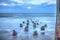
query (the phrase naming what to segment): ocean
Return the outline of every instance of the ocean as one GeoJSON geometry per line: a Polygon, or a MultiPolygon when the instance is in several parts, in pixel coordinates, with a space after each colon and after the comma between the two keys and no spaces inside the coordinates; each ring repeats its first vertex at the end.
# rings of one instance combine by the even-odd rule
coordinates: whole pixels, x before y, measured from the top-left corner
{"type": "Polygon", "coordinates": [[[0,37],[1,40],[5,40],[4,38],[6,38],[6,40],[50,40],[54,40],[55,38],[55,30],[56,18],[55,13],[52,17],[52,15],[50,16],[44,15],[46,16],[42,15],[44,16],[40,15],[42,16],[38,15],[40,16],[37,15],[37,17],[35,13],[35,15],[21,15],[23,16],[17,15],[12,16],[14,15],[7,15],[6,17],[6,13],[4,17],[3,13],[1,16],[0,14],[0,34],[1,32],[0,37]],[[26,24],[27,22],[25,21],[29,20],[29,31],[27,32],[24,31],[25,26],[26,28],[26,24]],[[31,20],[35,22],[38,22],[40,24],[38,25],[37,26],[34,30],[33,28],[31,20]],[[15,37],[13,38],[12,34],[12,30],[15,30],[17,33],[17,37],[15,37]],[[44,31],[41,31],[41,26],[45,25],[43,24],[47,24],[47,26],[44,31]],[[35,39],[33,36],[33,32],[36,31],[37,29],[38,35],[35,39]],[[22,29],[21,27],[20,29],[20,23],[24,24],[23,25],[22,29]],[[41,35],[41,32],[45,32],[45,35],[41,35]],[[24,20],[25,24],[22,23],[24,20]],[[16,38],[17,39],[15,39],[15,38],[16,38]]]}

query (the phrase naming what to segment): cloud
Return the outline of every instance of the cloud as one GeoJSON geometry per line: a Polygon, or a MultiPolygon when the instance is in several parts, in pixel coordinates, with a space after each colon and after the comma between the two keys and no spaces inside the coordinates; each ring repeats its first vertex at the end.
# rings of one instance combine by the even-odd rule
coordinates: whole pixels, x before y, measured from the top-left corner
{"type": "Polygon", "coordinates": [[[0,3],[0,6],[11,6],[8,4],[4,3],[0,3]]]}
{"type": "Polygon", "coordinates": [[[9,1],[16,2],[18,4],[27,5],[25,4],[30,5],[28,4],[36,5],[40,5],[44,3],[47,3],[47,5],[54,4],[56,4],[56,0],[11,0],[9,1]]]}
{"type": "Polygon", "coordinates": [[[49,0],[47,4],[47,5],[56,4],[56,0],[49,0]]]}
{"type": "Polygon", "coordinates": [[[36,5],[40,5],[44,3],[51,4],[56,4],[56,0],[30,0],[30,4],[36,5]]]}
{"type": "Polygon", "coordinates": [[[0,6],[17,6],[15,5],[19,6],[23,4],[25,2],[21,0],[8,0],[4,1],[6,0],[1,0],[0,2],[0,6]]]}
{"type": "Polygon", "coordinates": [[[9,0],[10,2],[9,4],[8,2],[4,3],[5,2],[0,3],[0,5],[7,6],[14,6],[19,5],[17,6],[28,5],[26,6],[31,5],[40,5],[46,3],[46,5],[56,4],[56,0],[9,0]]]}
{"type": "Polygon", "coordinates": [[[0,3],[0,6],[14,6],[16,4],[13,3],[9,4],[5,3],[0,3]]]}
{"type": "Polygon", "coordinates": [[[21,4],[25,3],[24,2],[24,0],[11,0],[9,1],[15,2],[21,4]]]}
{"type": "Polygon", "coordinates": [[[41,5],[43,3],[47,2],[49,0],[31,0],[30,3],[34,5],[41,5]]]}

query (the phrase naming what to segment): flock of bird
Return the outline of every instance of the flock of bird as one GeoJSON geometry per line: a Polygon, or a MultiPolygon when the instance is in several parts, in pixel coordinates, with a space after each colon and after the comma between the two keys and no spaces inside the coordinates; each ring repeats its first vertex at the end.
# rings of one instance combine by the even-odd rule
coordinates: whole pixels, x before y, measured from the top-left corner
{"type": "MultiPolygon", "coordinates": [[[[26,24],[26,27],[24,29],[25,32],[28,32],[29,29],[29,24],[31,24],[29,23],[29,20],[27,20],[27,23],[25,23],[25,21],[23,21],[22,23],[20,23],[20,28],[22,28],[23,27],[23,24],[26,24]],[[24,23],[22,24],[22,23],[24,23]]],[[[33,26],[32,27],[35,29],[37,27],[37,25],[39,25],[39,23],[32,21],[32,18],[31,21],[33,26]]],[[[47,24],[44,25],[43,26],[41,26],[41,30],[45,30],[45,28],[47,27],[47,24]]],[[[17,36],[17,32],[14,29],[12,34],[13,34],[13,36],[17,36]]],[[[37,36],[38,35],[37,30],[33,32],[33,36],[37,36]]],[[[42,34],[44,34],[43,32],[42,34]]]]}

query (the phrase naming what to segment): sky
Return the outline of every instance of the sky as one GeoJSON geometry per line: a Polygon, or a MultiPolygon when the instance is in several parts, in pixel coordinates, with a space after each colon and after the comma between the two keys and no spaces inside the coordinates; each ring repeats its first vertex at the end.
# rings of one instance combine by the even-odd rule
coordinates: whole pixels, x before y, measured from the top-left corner
{"type": "Polygon", "coordinates": [[[0,0],[0,13],[56,13],[56,0],[0,0]]]}

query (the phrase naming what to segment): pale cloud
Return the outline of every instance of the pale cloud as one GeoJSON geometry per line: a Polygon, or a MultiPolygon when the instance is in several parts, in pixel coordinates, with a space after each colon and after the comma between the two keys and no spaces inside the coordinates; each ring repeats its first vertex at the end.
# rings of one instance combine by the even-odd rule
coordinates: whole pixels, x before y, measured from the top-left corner
{"type": "Polygon", "coordinates": [[[17,2],[15,3],[22,5],[20,4],[25,5],[27,4],[28,6],[29,4],[36,5],[40,5],[44,3],[47,3],[48,5],[51,4],[56,4],[56,0],[10,0],[13,2],[17,2]]]}
{"type": "MultiPolygon", "coordinates": [[[[7,4],[9,3],[0,3],[0,5],[7,6],[12,6],[19,5],[17,6],[28,5],[26,6],[31,5],[40,5],[44,3],[47,3],[47,5],[56,4],[56,0],[9,0],[13,3],[7,4]]],[[[29,7],[28,7],[29,9],[31,8],[29,7]]]]}
{"type": "Polygon", "coordinates": [[[15,2],[21,4],[25,3],[24,2],[24,0],[11,0],[9,1],[15,2]]]}
{"type": "Polygon", "coordinates": [[[0,6],[15,6],[15,4],[13,3],[9,4],[5,3],[0,3],[0,6]]]}
{"type": "Polygon", "coordinates": [[[42,5],[40,4],[45,3],[49,1],[47,0],[31,0],[30,3],[34,5],[42,5]]]}
{"type": "Polygon", "coordinates": [[[51,4],[56,4],[56,0],[30,0],[30,3],[34,5],[40,5],[44,3],[51,4]]]}
{"type": "Polygon", "coordinates": [[[48,5],[52,4],[56,4],[56,0],[49,0],[47,4],[48,5]]]}
{"type": "Polygon", "coordinates": [[[15,6],[15,3],[12,3],[9,5],[14,6],[15,6]]]}
{"type": "Polygon", "coordinates": [[[4,3],[0,3],[0,7],[1,5],[4,6],[11,6],[8,4],[4,3]]]}

